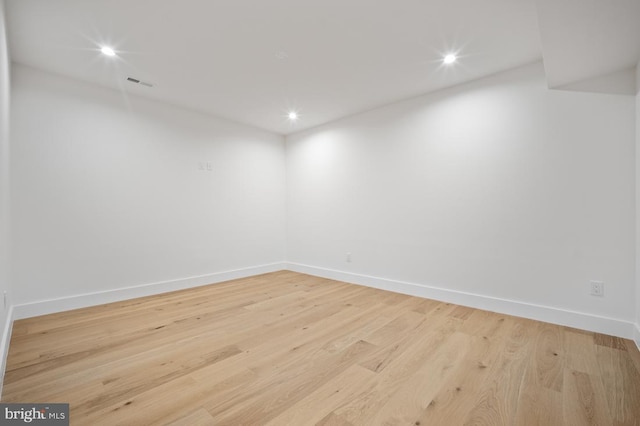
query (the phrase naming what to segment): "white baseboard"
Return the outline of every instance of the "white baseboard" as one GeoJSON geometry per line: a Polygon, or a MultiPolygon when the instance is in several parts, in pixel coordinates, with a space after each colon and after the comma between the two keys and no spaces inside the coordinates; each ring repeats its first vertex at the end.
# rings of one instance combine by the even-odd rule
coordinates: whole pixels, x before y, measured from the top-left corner
{"type": "Polygon", "coordinates": [[[184,278],[104,291],[83,294],[53,299],[42,300],[14,306],[13,314],[15,320],[43,315],[126,300],[211,284],[277,271],[285,269],[286,263],[273,263],[240,269],[184,278]]]}
{"type": "Polygon", "coordinates": [[[504,314],[516,316],[586,330],[630,339],[634,339],[634,327],[636,335],[635,341],[638,345],[639,331],[632,322],[619,319],[611,318],[539,305],[463,292],[447,289],[363,275],[293,263],[286,263],[286,269],[296,272],[362,285],[379,289],[446,302],[504,314]]]}
{"type": "Polygon", "coordinates": [[[153,295],[227,281],[286,269],[293,271],[380,289],[415,296],[521,317],[617,336],[634,340],[640,349],[640,325],[628,321],[539,305],[440,288],[329,269],[294,263],[276,263],[173,280],[46,300],[11,306],[0,343],[0,354],[1,358],[0,373],[4,374],[4,365],[9,345],[13,321],[20,319],[153,295]]]}
{"type": "Polygon", "coordinates": [[[5,323],[0,340],[0,356],[2,357],[0,361],[0,399],[1,401],[2,391],[6,366],[6,361],[8,356],[9,346],[11,338],[13,322],[14,318],[14,311],[13,306],[9,306],[5,323]]]}

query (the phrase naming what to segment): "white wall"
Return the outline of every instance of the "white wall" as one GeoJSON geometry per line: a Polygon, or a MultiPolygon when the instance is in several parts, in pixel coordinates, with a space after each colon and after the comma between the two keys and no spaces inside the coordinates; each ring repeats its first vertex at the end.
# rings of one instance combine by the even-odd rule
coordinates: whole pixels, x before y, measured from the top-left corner
{"type": "Polygon", "coordinates": [[[0,372],[4,374],[4,363],[6,359],[5,355],[8,348],[10,333],[10,305],[11,301],[10,268],[11,264],[10,259],[11,246],[10,229],[10,211],[9,207],[10,191],[9,176],[10,178],[9,165],[10,148],[9,135],[9,61],[5,26],[4,1],[0,0],[0,358],[0,372]],[[6,307],[4,300],[4,292],[7,292],[6,307]]]}
{"type": "MultiPolygon", "coordinates": [[[[370,284],[398,285],[394,289],[405,292],[404,282],[431,289],[424,294],[498,310],[495,300],[515,301],[523,316],[540,317],[540,307],[560,312],[582,312],[571,325],[622,335],[618,329],[603,329],[588,320],[612,318],[629,325],[640,315],[640,281],[635,282],[635,142],[640,145],[640,135],[634,131],[638,113],[633,97],[546,90],[542,66],[535,64],[464,85],[360,114],[287,138],[287,259],[293,268],[370,284]],[[605,298],[590,297],[588,280],[606,282],[605,298]],[[345,262],[345,253],[351,252],[352,262],[345,262]],[[477,298],[494,302],[482,305],[477,298]]],[[[203,274],[203,284],[215,273],[283,262],[284,258],[285,190],[283,142],[279,136],[199,114],[110,91],[17,65],[12,72],[12,198],[16,303],[21,304],[174,280],[203,274]],[[198,170],[198,162],[212,162],[212,172],[198,170]]],[[[541,319],[564,323],[568,317],[550,315],[541,319]]],[[[99,293],[95,303],[108,300],[99,293]]]]}
{"type": "Polygon", "coordinates": [[[636,320],[635,341],[640,349],[640,61],[636,67],[636,92],[635,103],[636,145],[636,293],[636,320]]]}
{"type": "MultiPolygon", "coordinates": [[[[217,273],[242,269],[254,274],[260,265],[281,264],[284,259],[284,216],[285,198],[284,141],[281,136],[208,116],[135,97],[126,98],[120,93],[21,66],[13,66],[12,73],[12,211],[14,221],[14,274],[16,303],[21,304],[175,280],[187,287],[195,282],[188,277],[205,275],[198,280],[203,284],[215,278],[217,273]],[[201,162],[212,162],[212,171],[198,170],[201,162]]],[[[93,301],[100,303],[110,300],[99,294],[93,301]]],[[[130,297],[138,294],[124,292],[115,298],[130,297]]],[[[22,312],[21,317],[39,312],[22,312]]],[[[158,291],[167,290],[167,286],[158,286],[158,291]]],[[[66,307],[58,304],[50,310],[66,307]]]]}
{"type": "Polygon", "coordinates": [[[542,65],[537,63],[471,83],[349,117],[287,138],[287,256],[295,269],[405,290],[404,283],[439,287],[438,291],[416,293],[438,296],[490,308],[516,306],[521,314],[619,334],[631,335],[634,316],[635,220],[634,97],[547,90],[542,65]],[[605,281],[605,298],[590,296],[589,280],[605,281]],[[615,319],[609,324],[589,324],[600,316],[615,319]],[[492,297],[521,303],[492,303],[492,297]],[[346,253],[351,252],[352,263],[346,262],[346,253]]]}

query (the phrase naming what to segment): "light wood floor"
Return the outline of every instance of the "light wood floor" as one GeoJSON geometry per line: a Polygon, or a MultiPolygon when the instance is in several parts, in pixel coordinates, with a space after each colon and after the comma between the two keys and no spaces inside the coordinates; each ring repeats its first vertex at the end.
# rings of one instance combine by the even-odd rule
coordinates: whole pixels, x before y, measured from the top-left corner
{"type": "Polygon", "coordinates": [[[291,272],[280,272],[168,294],[18,321],[13,330],[3,396],[3,402],[70,402],[72,425],[145,425],[150,424],[197,425],[447,425],[470,424],[501,425],[627,425],[640,424],[640,354],[632,341],[308,276],[291,272]]]}

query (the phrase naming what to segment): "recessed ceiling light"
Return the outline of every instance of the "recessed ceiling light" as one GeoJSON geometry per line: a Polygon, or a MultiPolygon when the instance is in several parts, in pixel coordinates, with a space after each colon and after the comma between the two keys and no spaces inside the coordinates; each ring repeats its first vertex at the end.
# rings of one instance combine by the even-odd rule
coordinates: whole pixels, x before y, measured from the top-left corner
{"type": "Polygon", "coordinates": [[[443,62],[446,64],[451,64],[455,62],[457,58],[455,54],[448,54],[444,57],[443,62]]]}
{"type": "Polygon", "coordinates": [[[112,48],[107,46],[104,46],[100,48],[101,53],[102,53],[107,56],[115,56],[116,53],[115,52],[112,48]]]}
{"type": "Polygon", "coordinates": [[[288,113],[288,116],[289,120],[294,121],[296,121],[298,119],[298,115],[297,112],[293,111],[292,111],[288,113]]]}

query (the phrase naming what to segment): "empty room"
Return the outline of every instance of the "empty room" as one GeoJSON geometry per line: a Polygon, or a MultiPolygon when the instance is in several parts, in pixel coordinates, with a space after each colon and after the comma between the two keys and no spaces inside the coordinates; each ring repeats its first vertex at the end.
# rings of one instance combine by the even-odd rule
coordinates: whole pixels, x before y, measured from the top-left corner
{"type": "Polygon", "coordinates": [[[640,0],[346,0],[305,1],[283,0],[0,0],[0,424],[143,425],[570,425],[640,425],[640,0]]]}

